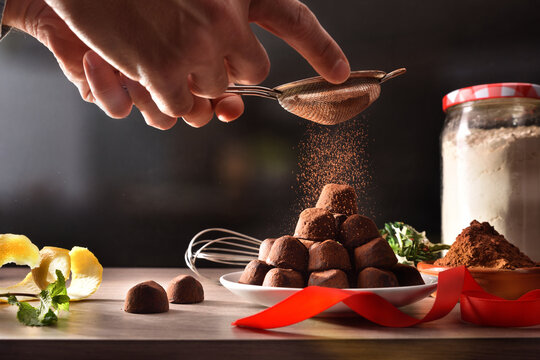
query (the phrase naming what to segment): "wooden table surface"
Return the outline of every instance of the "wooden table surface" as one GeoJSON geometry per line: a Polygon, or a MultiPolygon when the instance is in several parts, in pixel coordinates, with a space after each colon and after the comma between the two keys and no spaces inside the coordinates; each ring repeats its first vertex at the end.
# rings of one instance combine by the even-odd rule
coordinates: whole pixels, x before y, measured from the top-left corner
{"type": "MultiPolygon", "coordinates": [[[[539,359],[540,350],[540,327],[518,328],[499,328],[481,327],[462,322],[459,317],[459,305],[443,319],[410,328],[383,328],[357,316],[311,319],[295,325],[270,331],[261,331],[238,328],[230,326],[233,320],[259,312],[263,308],[244,301],[216,283],[220,275],[235,270],[225,269],[203,269],[203,274],[214,280],[204,280],[205,300],[202,304],[184,305],[171,304],[169,312],[149,315],[129,314],[122,310],[124,297],[130,287],[145,280],[154,280],[165,287],[174,276],[189,273],[188,269],[144,268],[107,268],[99,291],[86,301],[72,303],[70,313],[63,315],[55,327],[29,327],[19,324],[15,317],[17,307],[0,304],[0,359],[45,358],[65,359],[73,355],[73,359],[126,358],[163,358],[262,359],[309,359],[350,358],[383,359],[399,355],[399,360],[428,358],[432,359],[499,358],[539,359]]],[[[27,270],[16,268],[0,269],[0,286],[12,284],[23,278],[27,270]]],[[[427,312],[434,301],[429,298],[401,309],[418,318],[427,312]]]]}

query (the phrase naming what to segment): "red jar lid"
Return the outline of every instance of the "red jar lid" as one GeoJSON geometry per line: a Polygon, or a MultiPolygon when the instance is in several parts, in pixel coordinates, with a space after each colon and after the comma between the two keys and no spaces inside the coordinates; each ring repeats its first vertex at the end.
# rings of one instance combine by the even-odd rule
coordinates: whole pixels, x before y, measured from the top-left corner
{"type": "Polygon", "coordinates": [[[525,83],[508,82],[504,83],[498,83],[479,85],[454,90],[443,97],[443,111],[446,111],[450,107],[465,102],[483,99],[488,99],[508,97],[515,97],[540,99],[540,85],[525,83]]]}

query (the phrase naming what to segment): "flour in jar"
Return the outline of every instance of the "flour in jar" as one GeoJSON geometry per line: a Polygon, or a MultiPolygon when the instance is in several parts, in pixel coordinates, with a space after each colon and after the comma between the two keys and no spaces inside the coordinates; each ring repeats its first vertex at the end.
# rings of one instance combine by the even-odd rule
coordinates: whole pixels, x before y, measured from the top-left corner
{"type": "Polygon", "coordinates": [[[489,222],[500,233],[535,261],[540,261],[540,126],[520,126],[489,129],[461,129],[456,133],[446,133],[442,140],[443,172],[442,227],[444,243],[451,244],[472,219],[489,222]]]}

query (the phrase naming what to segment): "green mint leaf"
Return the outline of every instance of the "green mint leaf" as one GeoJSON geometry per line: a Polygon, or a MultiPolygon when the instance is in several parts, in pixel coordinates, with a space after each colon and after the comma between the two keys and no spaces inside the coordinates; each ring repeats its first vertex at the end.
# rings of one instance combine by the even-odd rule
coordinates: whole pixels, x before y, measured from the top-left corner
{"type": "Polygon", "coordinates": [[[16,297],[17,296],[11,295],[7,298],[8,304],[13,305],[18,305],[19,302],[18,301],[16,297]]]}
{"type": "Polygon", "coordinates": [[[419,232],[411,226],[401,222],[393,222],[389,223],[385,223],[384,228],[379,231],[382,237],[386,239],[394,252],[398,258],[400,263],[417,263],[426,260],[435,260],[440,252],[449,248],[449,245],[441,244],[432,244],[427,238],[424,232],[419,232]]]}
{"type": "Polygon", "coordinates": [[[17,313],[17,319],[22,323],[28,326],[41,326],[42,324],[39,318],[39,311],[35,308],[29,304],[25,302],[18,302],[19,309],[17,313]]]}
{"type": "Polygon", "coordinates": [[[69,296],[65,295],[57,295],[52,298],[52,302],[53,306],[60,310],[67,311],[69,311],[69,303],[70,299],[69,296]]]}
{"type": "Polygon", "coordinates": [[[61,271],[56,270],[57,280],[54,282],[48,285],[46,289],[41,291],[38,296],[40,303],[37,308],[25,302],[19,302],[16,297],[12,295],[8,296],[8,303],[12,305],[17,305],[19,309],[17,313],[17,319],[22,323],[28,326],[50,326],[58,321],[57,311],[61,310],[68,311],[70,298],[67,294],[67,290],[65,284],[65,279],[61,271]]]}
{"type": "Polygon", "coordinates": [[[53,297],[59,295],[67,295],[67,290],[65,284],[65,279],[61,271],[60,270],[56,270],[57,280],[54,282],[48,285],[46,289],[49,293],[51,297],[53,297]]]}
{"type": "Polygon", "coordinates": [[[58,320],[58,318],[54,311],[51,309],[49,309],[47,313],[44,314],[42,319],[40,320],[42,326],[49,326],[57,322],[58,320]]]}

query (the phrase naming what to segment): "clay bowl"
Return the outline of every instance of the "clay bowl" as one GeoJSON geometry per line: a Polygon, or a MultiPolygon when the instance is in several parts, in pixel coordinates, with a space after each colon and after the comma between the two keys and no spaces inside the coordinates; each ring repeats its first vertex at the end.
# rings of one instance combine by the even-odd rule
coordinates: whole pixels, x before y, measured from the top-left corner
{"type": "MultiPolygon", "coordinates": [[[[471,267],[468,269],[472,276],[481,287],[487,292],[505,299],[513,300],[518,298],[531,290],[540,289],[540,266],[535,267],[519,268],[514,270],[471,267]]],[[[417,266],[418,270],[422,273],[430,275],[438,275],[439,272],[449,269],[448,267],[443,267],[424,262],[420,262],[417,266]]]]}

